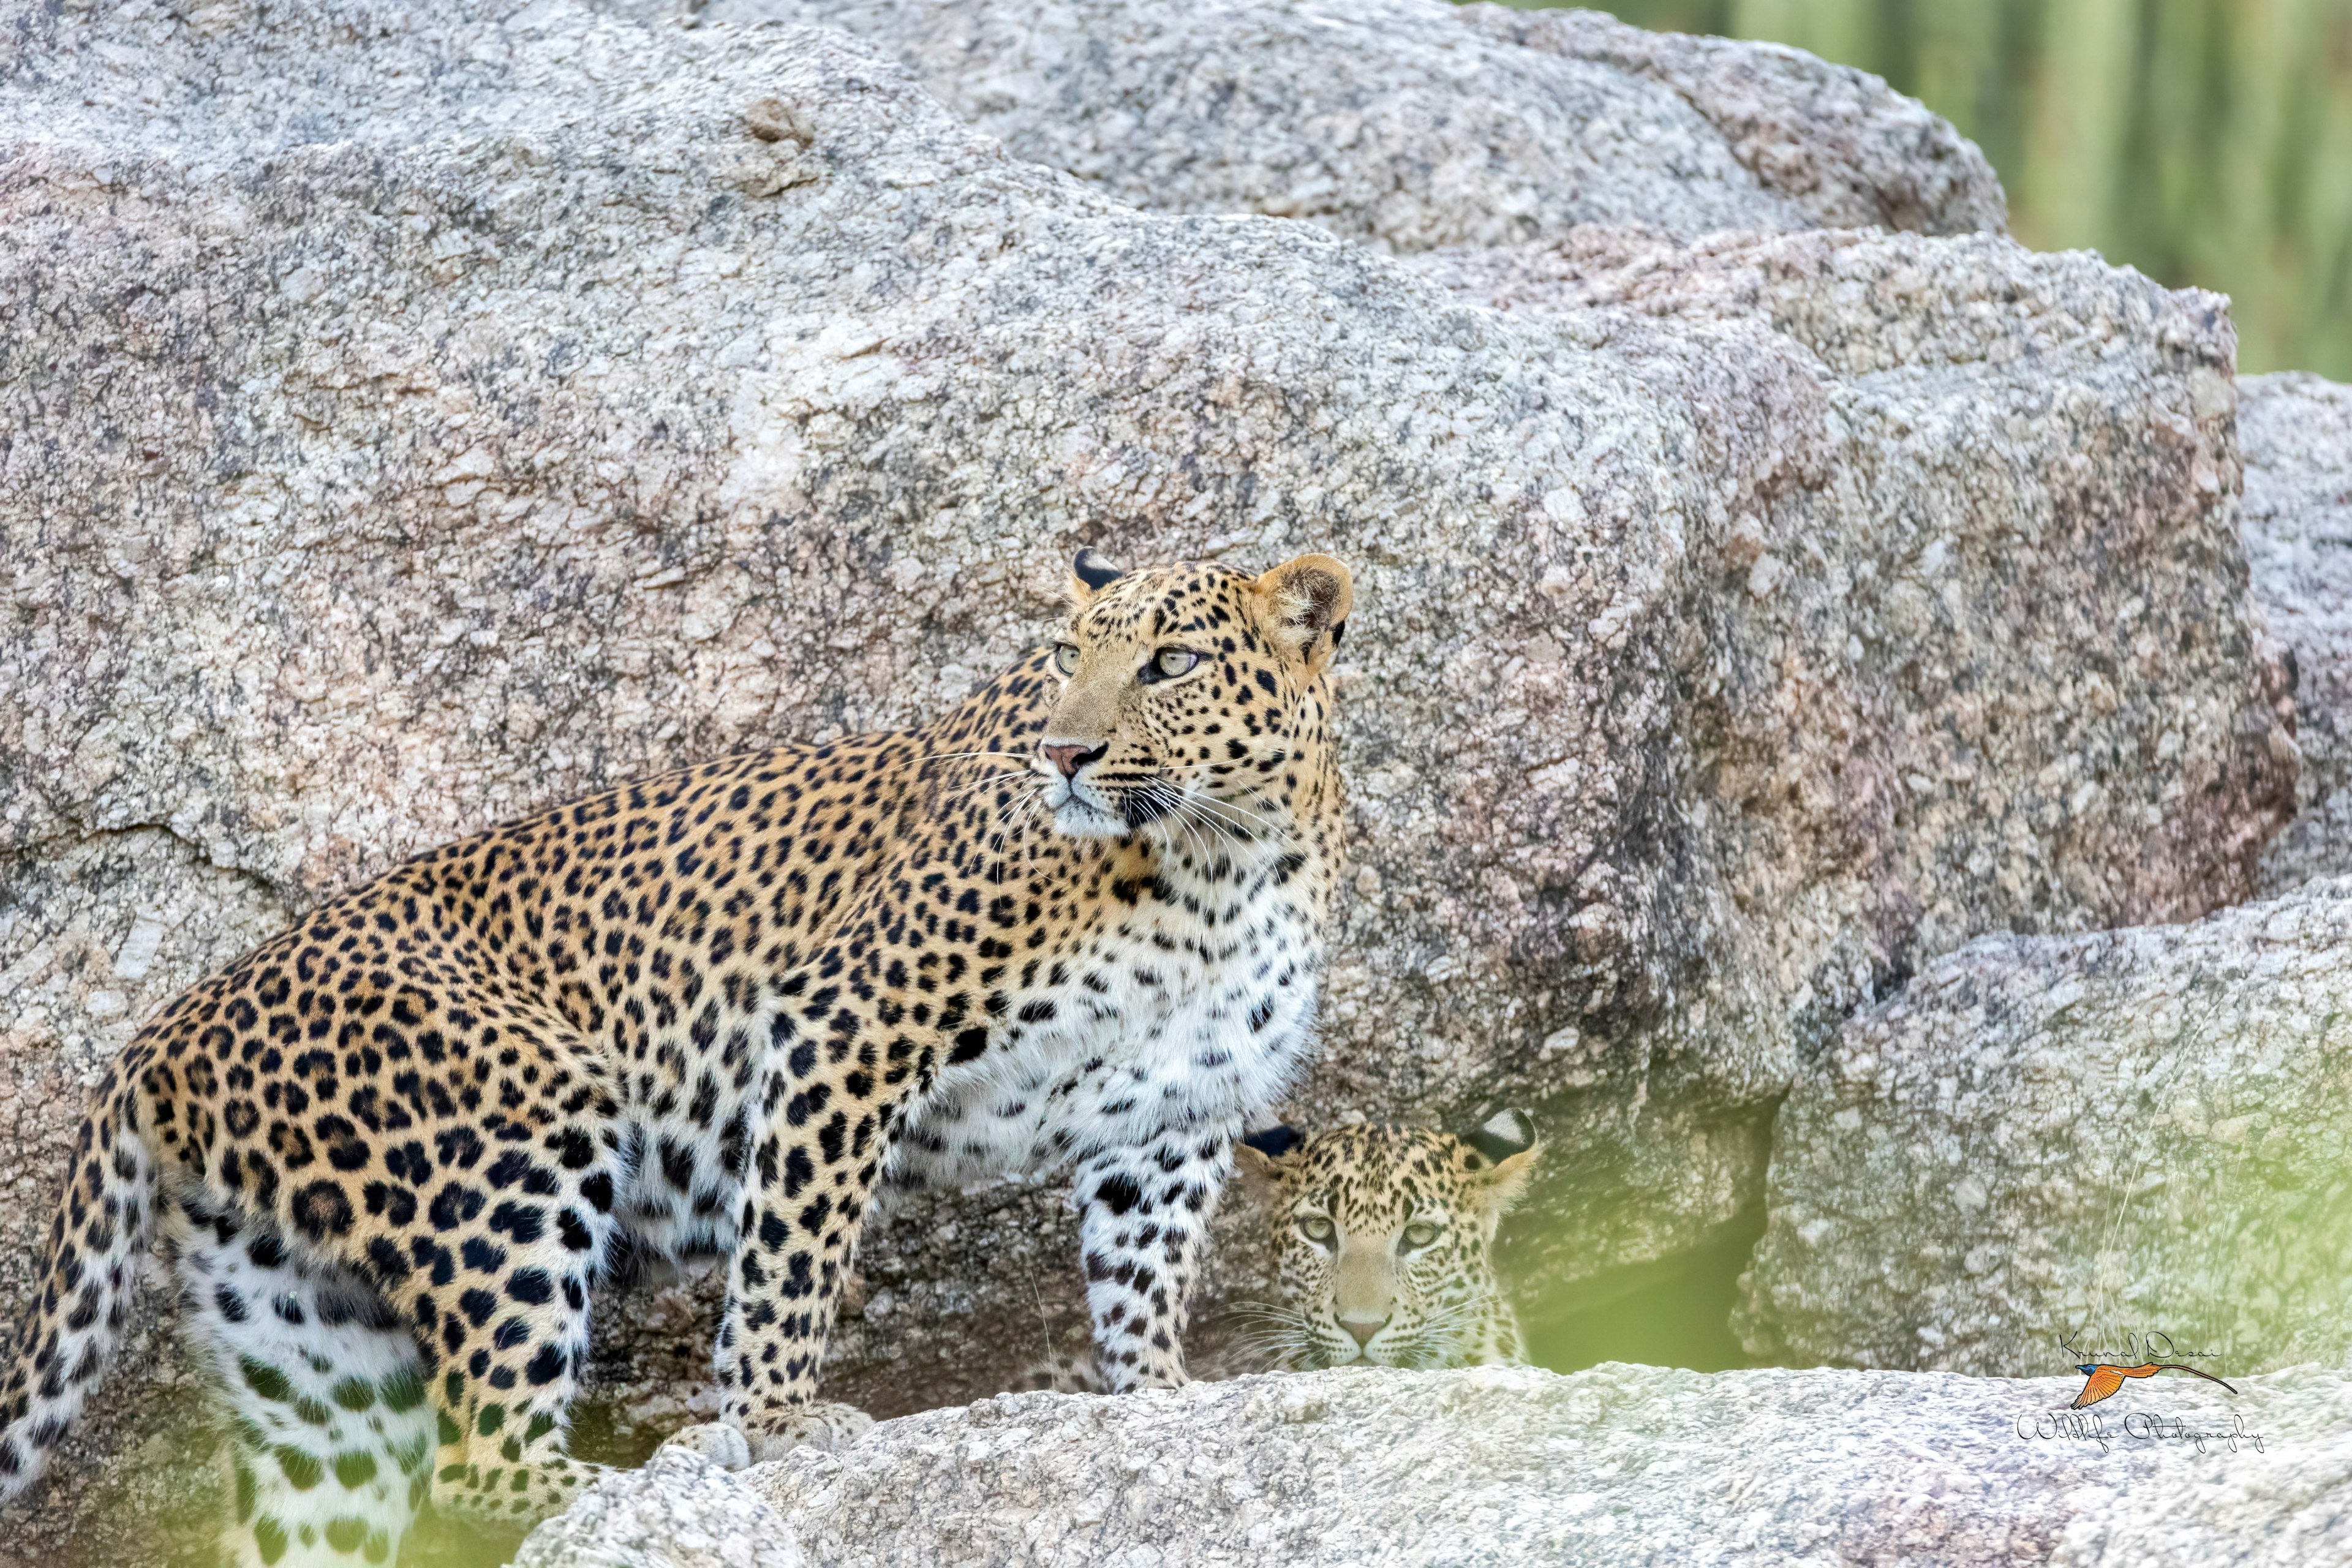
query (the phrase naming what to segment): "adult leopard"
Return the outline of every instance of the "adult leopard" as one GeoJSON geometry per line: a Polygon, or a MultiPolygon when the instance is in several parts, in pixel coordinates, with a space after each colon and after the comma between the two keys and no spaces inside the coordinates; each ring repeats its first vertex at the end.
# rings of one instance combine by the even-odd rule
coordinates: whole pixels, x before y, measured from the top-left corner
{"type": "Polygon", "coordinates": [[[122,1317],[136,1255],[160,1238],[185,1287],[188,1324],[231,1407],[238,1559],[385,1562],[427,1495],[438,1511],[523,1523],[562,1507],[597,1470],[565,1455],[567,1409],[586,1351],[588,1295],[619,1237],[655,1254],[706,1246],[731,1252],[729,1298],[716,1343],[724,1419],[685,1436],[730,1463],[854,1436],[866,1418],[814,1396],[829,1322],[877,1178],[948,1180],[1071,1166],[1099,1360],[1115,1388],[1181,1383],[1187,1293],[1239,1131],[1291,1078],[1309,1041],[1326,910],[1343,850],[1328,672],[1353,601],[1348,571],[1312,554],[1256,576],[1207,563],[1119,574],[1080,553],[1066,634],[922,730],[751,752],[615,788],[430,852],[334,901],[171,1004],[138,1033],[94,1092],[16,1366],[0,1393],[0,1494],[26,1488],[97,1381],[122,1317]]]}

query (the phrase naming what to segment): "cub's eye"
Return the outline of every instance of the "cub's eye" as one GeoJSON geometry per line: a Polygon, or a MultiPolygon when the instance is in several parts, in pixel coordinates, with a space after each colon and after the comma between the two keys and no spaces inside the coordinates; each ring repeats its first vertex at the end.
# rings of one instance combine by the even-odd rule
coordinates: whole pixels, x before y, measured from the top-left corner
{"type": "Polygon", "coordinates": [[[1438,1234],[1438,1227],[1432,1224],[1417,1222],[1407,1226],[1402,1234],[1402,1246],[1403,1250],[1413,1250],[1426,1247],[1435,1240],[1438,1234]]]}
{"type": "Polygon", "coordinates": [[[1146,668],[1142,678],[1147,681],[1172,679],[1189,673],[1200,662],[1201,655],[1189,649],[1171,647],[1160,650],[1146,668]]]}
{"type": "Polygon", "coordinates": [[[1335,1227],[1330,1220],[1319,1215],[1308,1215],[1298,1219],[1297,1228],[1306,1238],[1319,1245],[1329,1245],[1335,1235],[1335,1227]]]}
{"type": "Polygon", "coordinates": [[[1054,656],[1056,668],[1065,677],[1074,675],[1078,663],[1079,650],[1075,644],[1065,642],[1056,645],[1054,656]]]}

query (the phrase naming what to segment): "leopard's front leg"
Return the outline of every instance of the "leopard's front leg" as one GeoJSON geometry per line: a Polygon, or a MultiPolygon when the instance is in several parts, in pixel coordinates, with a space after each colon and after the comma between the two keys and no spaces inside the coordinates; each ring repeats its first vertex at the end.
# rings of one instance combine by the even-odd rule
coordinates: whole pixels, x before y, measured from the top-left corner
{"type": "Polygon", "coordinates": [[[1114,1392],[1186,1383],[1182,1344],[1191,1297],[1216,1202],[1232,1168],[1232,1147],[1240,1127],[1202,1124],[1166,1131],[1148,1142],[1102,1150],[1079,1163],[1072,1196],[1079,1208],[1081,1247],[1100,1373],[1114,1392]]]}

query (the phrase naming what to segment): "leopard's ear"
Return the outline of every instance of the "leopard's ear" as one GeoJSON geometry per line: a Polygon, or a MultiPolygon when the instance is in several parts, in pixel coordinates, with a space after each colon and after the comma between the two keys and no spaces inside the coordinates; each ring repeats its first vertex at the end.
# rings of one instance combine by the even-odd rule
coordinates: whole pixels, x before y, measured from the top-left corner
{"type": "Polygon", "coordinates": [[[1286,562],[1255,579],[1251,586],[1266,600],[1268,619],[1276,640],[1299,658],[1312,674],[1320,671],[1334,657],[1353,605],[1352,578],[1345,566],[1331,556],[1309,553],[1286,562]]]}
{"type": "Polygon", "coordinates": [[[1105,562],[1090,548],[1081,548],[1074,559],[1068,589],[1074,610],[1083,610],[1097,593],[1122,575],[1121,570],[1105,562]]]}
{"type": "Polygon", "coordinates": [[[1255,1188],[1270,1187],[1279,1180],[1283,1163],[1305,1141],[1300,1134],[1285,1124],[1248,1133],[1235,1146],[1236,1165],[1247,1184],[1255,1188]]]}
{"type": "Polygon", "coordinates": [[[1474,1130],[1458,1135],[1466,1147],[1463,1160],[1472,1179],[1485,1190],[1488,1212],[1498,1215],[1509,1208],[1520,1196],[1540,1158],[1541,1145],[1537,1140],[1532,1121],[1522,1110],[1507,1109],[1498,1112],[1474,1130]]]}

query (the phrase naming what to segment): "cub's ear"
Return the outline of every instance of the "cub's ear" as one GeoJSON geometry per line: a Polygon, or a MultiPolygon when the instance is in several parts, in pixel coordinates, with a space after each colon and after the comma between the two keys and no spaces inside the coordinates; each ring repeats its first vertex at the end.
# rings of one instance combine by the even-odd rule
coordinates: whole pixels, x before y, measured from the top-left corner
{"type": "Polygon", "coordinates": [[[1273,1127],[1246,1134],[1235,1146],[1236,1167],[1252,1185],[1270,1184],[1278,1177],[1281,1163],[1305,1140],[1286,1124],[1273,1127]]]}
{"type": "Polygon", "coordinates": [[[1532,1120],[1522,1110],[1509,1109],[1498,1112],[1473,1131],[1458,1135],[1469,1151],[1464,1157],[1476,1181],[1486,1189],[1488,1212],[1498,1215],[1511,1205],[1522,1193],[1541,1156],[1541,1145],[1537,1142],[1532,1120]]]}
{"type": "Polygon", "coordinates": [[[1496,1113],[1475,1130],[1460,1135],[1462,1139],[1495,1164],[1527,1151],[1535,1143],[1533,1123],[1526,1113],[1515,1109],[1507,1109],[1496,1113]]]}
{"type": "Polygon", "coordinates": [[[1256,578],[1252,586],[1268,601],[1268,616],[1277,638],[1307,663],[1311,673],[1318,673],[1333,658],[1352,607],[1352,583],[1346,566],[1328,555],[1310,554],[1293,559],[1256,578]]]}
{"type": "Polygon", "coordinates": [[[1121,570],[1104,562],[1091,548],[1082,548],[1077,552],[1073,563],[1069,590],[1074,605],[1081,609],[1090,602],[1096,594],[1122,575],[1121,570]]]}

